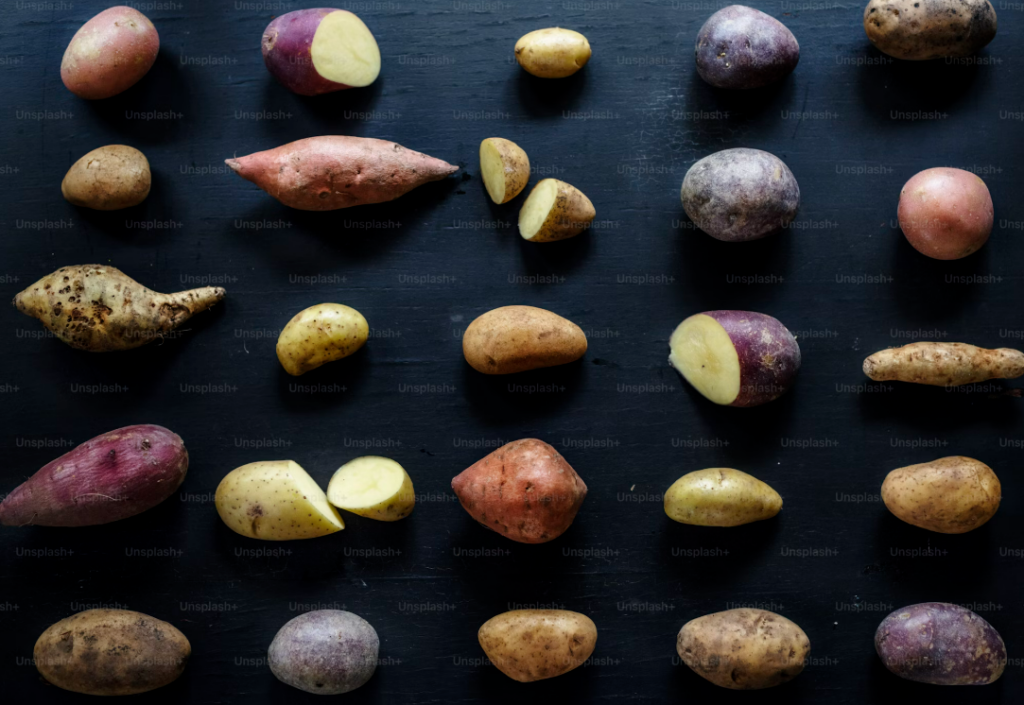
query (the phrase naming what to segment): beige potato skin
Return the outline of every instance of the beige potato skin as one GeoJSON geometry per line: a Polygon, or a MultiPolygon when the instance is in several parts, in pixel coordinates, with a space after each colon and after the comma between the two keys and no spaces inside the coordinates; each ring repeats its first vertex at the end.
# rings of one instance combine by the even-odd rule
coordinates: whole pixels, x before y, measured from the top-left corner
{"type": "Polygon", "coordinates": [[[997,29],[996,13],[989,0],[871,0],[864,9],[863,25],[868,38],[882,52],[898,59],[913,60],[965,57],[976,53],[995,37],[997,29]]]}
{"type": "Polygon", "coordinates": [[[986,349],[963,343],[917,342],[900,347],[883,350],[870,355],[863,363],[863,372],[874,381],[898,381],[936,386],[957,386],[981,382],[993,379],[1014,379],[1024,374],[1024,352],[1008,348],[986,349]]]}
{"type": "Polygon", "coordinates": [[[740,608],[705,615],[683,625],[677,637],[677,651],[682,661],[699,675],[721,687],[739,690],[762,689],[779,685],[795,678],[803,669],[810,652],[810,642],[803,630],[789,619],[775,613],[759,609],[740,608]]]}
{"type": "Polygon", "coordinates": [[[495,203],[502,204],[511,200],[521,193],[528,183],[530,175],[530,163],[527,153],[517,144],[509,140],[498,137],[491,137],[482,141],[480,150],[482,171],[484,145],[491,144],[498,152],[504,167],[504,194],[501,201],[494,199],[490,189],[486,189],[495,203]]]}
{"type": "Polygon", "coordinates": [[[540,78],[564,78],[574,74],[586,65],[592,53],[589,43],[585,36],[572,30],[555,27],[536,30],[525,35],[518,40],[515,46],[515,57],[521,67],[529,73],[540,78]]]}
{"type": "Polygon", "coordinates": [[[466,361],[476,370],[484,374],[503,375],[570,363],[585,355],[587,348],[587,337],[578,325],[550,311],[530,306],[515,305],[497,308],[481,315],[468,326],[463,336],[463,350],[466,361]]]}
{"type": "Polygon", "coordinates": [[[780,495],[767,484],[744,472],[729,468],[710,468],[687,473],[670,486],[664,497],[664,508],[668,517],[677,522],[700,526],[731,527],[772,518],[778,514],[782,507],[783,501],[780,495]]]}
{"type": "Polygon", "coordinates": [[[502,673],[519,682],[531,682],[559,676],[570,671],[584,663],[594,651],[597,639],[596,624],[588,617],[580,613],[566,610],[538,609],[525,609],[502,613],[485,622],[478,631],[478,640],[488,658],[502,673]]]}
{"type": "MultiPolygon", "coordinates": [[[[558,185],[557,198],[543,224],[532,237],[527,237],[520,226],[521,236],[532,242],[551,242],[574,237],[588,228],[596,216],[596,211],[591,200],[575,187],[563,181],[552,179],[544,179],[536,185],[535,189],[546,181],[556,181],[558,185]]],[[[520,220],[524,217],[521,209],[520,220]]]]}
{"type": "Polygon", "coordinates": [[[61,190],[65,199],[74,205],[102,211],[118,210],[138,205],[146,199],[150,191],[152,180],[149,162],[141,151],[126,145],[108,145],[91,151],[78,160],[68,171],[61,184],[61,190]]]}
{"type": "Polygon", "coordinates": [[[138,612],[118,609],[92,609],[75,614],[54,624],[44,631],[35,644],[33,655],[38,672],[50,683],[67,691],[98,696],[118,696],[142,693],[170,684],[182,674],[190,657],[191,649],[188,639],[173,625],[138,612]]]}
{"type": "Polygon", "coordinates": [[[990,520],[998,510],[1001,499],[1001,483],[992,469],[978,460],[961,456],[953,456],[896,469],[889,473],[882,485],[881,495],[886,507],[902,521],[921,528],[944,534],[962,534],[978,528],[990,520]]]}
{"type": "Polygon", "coordinates": [[[368,323],[359,311],[341,304],[325,303],[307,308],[295,315],[282,330],[276,346],[276,353],[281,364],[288,374],[298,376],[332,361],[344,358],[359,350],[367,341],[369,333],[368,323]]]}

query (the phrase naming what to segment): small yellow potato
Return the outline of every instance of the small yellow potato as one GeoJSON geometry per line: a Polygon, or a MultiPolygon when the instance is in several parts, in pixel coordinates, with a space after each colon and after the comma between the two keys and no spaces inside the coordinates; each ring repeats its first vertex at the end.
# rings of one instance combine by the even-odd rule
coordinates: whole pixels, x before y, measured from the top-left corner
{"type": "Polygon", "coordinates": [[[497,375],[511,374],[570,363],[584,356],[588,346],[585,333],[578,325],[548,310],[530,306],[514,305],[493,309],[476,318],[467,328],[463,337],[463,350],[466,361],[480,373],[497,375]]]}
{"type": "Polygon", "coordinates": [[[896,517],[909,524],[938,533],[953,534],[967,533],[983,525],[995,515],[1001,502],[1001,483],[992,469],[978,460],[961,456],[951,456],[924,463],[898,468],[889,473],[882,485],[881,496],[886,506],[896,517]]]}
{"type": "Polygon", "coordinates": [[[337,470],[329,482],[327,496],[330,503],[339,508],[367,518],[383,521],[397,521],[412,513],[415,502],[414,488],[410,477],[404,468],[394,460],[377,456],[365,456],[350,461],[337,470]]]}
{"type": "Polygon", "coordinates": [[[347,357],[361,348],[368,339],[369,331],[367,320],[357,310],[341,304],[325,303],[307,308],[295,315],[282,330],[276,348],[278,359],[288,374],[298,376],[329,362],[347,357]]]}
{"type": "Polygon", "coordinates": [[[680,523],[702,526],[731,527],[772,518],[781,510],[783,501],[780,495],[769,485],[744,472],[729,468],[708,468],[686,474],[670,486],[664,497],[664,509],[669,518],[680,523]]]}
{"type": "Polygon", "coordinates": [[[534,242],[552,242],[576,236],[589,226],[596,216],[596,211],[591,201],[580,191],[568,183],[552,178],[548,178],[541,181],[534,187],[520,211],[518,224],[521,236],[525,239],[534,242]]]}
{"type": "Polygon", "coordinates": [[[300,465],[290,460],[254,462],[237,468],[224,477],[216,490],[215,506],[223,522],[235,532],[250,538],[275,541],[313,538],[337,532],[345,528],[343,521],[322,490],[300,465]]]}
{"type": "Polygon", "coordinates": [[[525,187],[530,177],[530,164],[526,152],[513,141],[497,137],[490,137],[481,142],[479,153],[482,180],[492,201],[497,204],[502,204],[514,199],[525,187]]]}
{"type": "Polygon", "coordinates": [[[548,609],[523,609],[502,613],[485,622],[478,631],[478,640],[491,663],[507,676],[519,682],[531,682],[562,675],[583,664],[593,652],[597,642],[597,630],[593,621],[585,615],[572,611],[548,609]]]}
{"type": "Polygon", "coordinates": [[[64,198],[74,205],[102,211],[112,211],[131,207],[141,203],[149,196],[152,180],[149,162],[141,151],[127,145],[107,145],[89,152],[73,164],[62,181],[61,188],[64,198]]]}
{"type": "Polygon", "coordinates": [[[564,78],[574,74],[586,65],[592,53],[589,43],[585,36],[572,30],[555,27],[536,30],[525,35],[518,40],[515,46],[515,58],[522,68],[532,75],[542,78],[564,78]]]}

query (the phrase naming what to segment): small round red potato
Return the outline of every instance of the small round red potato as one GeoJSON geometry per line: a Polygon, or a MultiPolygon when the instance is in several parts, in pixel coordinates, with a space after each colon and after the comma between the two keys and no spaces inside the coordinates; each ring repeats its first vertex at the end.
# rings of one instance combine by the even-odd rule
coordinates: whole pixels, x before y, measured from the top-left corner
{"type": "Polygon", "coordinates": [[[158,55],[160,43],[159,34],[151,21],[135,8],[117,5],[99,13],[83,25],[72,38],[63,56],[61,67],[61,79],[69,91],[82,98],[91,100],[109,98],[126,90],[135,84],[150,70],[158,55]]]}
{"type": "Polygon", "coordinates": [[[909,243],[917,250],[928,257],[941,260],[953,260],[963,258],[979,250],[988,241],[994,220],[994,211],[991,196],[983,180],[975,174],[957,168],[938,167],[924,170],[915,175],[906,183],[901,191],[898,209],[898,219],[902,230],[909,243]]]}

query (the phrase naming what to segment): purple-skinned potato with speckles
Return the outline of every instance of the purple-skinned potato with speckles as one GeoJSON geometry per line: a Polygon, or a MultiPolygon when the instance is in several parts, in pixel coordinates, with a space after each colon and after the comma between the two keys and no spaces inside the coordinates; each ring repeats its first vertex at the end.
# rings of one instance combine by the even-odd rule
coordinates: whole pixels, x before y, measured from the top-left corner
{"type": "Polygon", "coordinates": [[[335,695],[349,692],[364,685],[374,674],[378,662],[379,638],[374,628],[364,619],[348,611],[328,609],[306,612],[292,619],[281,628],[271,643],[268,653],[268,663],[273,674],[284,683],[306,692],[325,695],[335,695]]]}
{"type": "Polygon", "coordinates": [[[716,87],[728,89],[750,89],[762,87],[779,81],[793,71],[799,62],[799,44],[790,30],[776,19],[758,10],[743,5],[730,5],[713,14],[700,29],[696,42],[695,55],[698,73],[707,82],[716,87]]]}

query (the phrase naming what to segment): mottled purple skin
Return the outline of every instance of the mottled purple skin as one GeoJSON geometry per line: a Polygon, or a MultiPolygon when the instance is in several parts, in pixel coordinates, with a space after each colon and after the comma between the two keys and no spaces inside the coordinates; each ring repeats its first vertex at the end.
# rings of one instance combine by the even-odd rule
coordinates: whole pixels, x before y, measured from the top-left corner
{"type": "Polygon", "coordinates": [[[716,239],[729,242],[742,242],[762,238],[787,226],[795,216],[800,204],[800,188],[794,176],[785,163],[773,154],[761,150],[746,148],[735,148],[716,152],[694,163],[685,175],[681,189],[681,200],[686,213],[696,226],[716,239]]]}
{"type": "Polygon", "coordinates": [[[769,315],[754,312],[731,310],[717,310],[702,313],[718,321],[729,335],[739,358],[741,373],[739,395],[729,406],[744,407],[757,406],[777,399],[791,387],[801,364],[801,352],[796,340],[789,330],[780,321],[769,315]]]}
{"type": "Polygon", "coordinates": [[[372,676],[378,663],[379,639],[375,630],[367,621],[350,612],[338,610],[317,610],[302,614],[286,623],[278,632],[269,648],[268,661],[273,674],[284,683],[310,693],[329,695],[347,693],[365,684],[372,676]]]}
{"type": "Polygon", "coordinates": [[[315,69],[310,53],[313,38],[323,17],[339,10],[334,8],[315,8],[292,11],[275,18],[265,29],[261,44],[265,64],[269,72],[288,89],[300,95],[313,96],[350,88],[350,86],[325,79],[315,69]]]}
{"type": "Polygon", "coordinates": [[[992,683],[1001,676],[1007,662],[1005,645],[998,632],[984,619],[970,610],[954,604],[931,602],[907,606],[888,615],[880,624],[875,635],[875,649],[888,670],[901,677],[912,681],[940,685],[982,685],[992,683]]]}
{"type": "Polygon", "coordinates": [[[184,480],[188,466],[188,454],[181,438],[167,429],[156,425],[136,425],[115,430],[93,438],[46,465],[8,495],[0,505],[0,524],[11,526],[33,525],[63,527],[89,526],[108,523],[131,517],[155,506],[173,494],[184,480]]]}
{"type": "Polygon", "coordinates": [[[790,30],[776,19],[758,10],[743,5],[731,5],[720,10],[709,18],[698,33],[695,52],[698,73],[705,81],[714,86],[727,89],[753,89],[779,81],[794,70],[799,60],[799,44],[790,30]]]}

